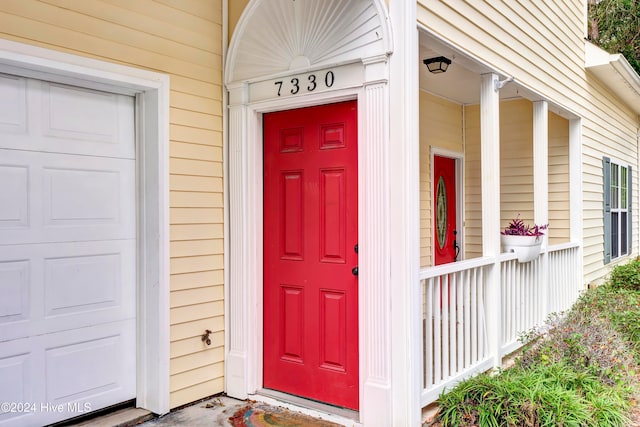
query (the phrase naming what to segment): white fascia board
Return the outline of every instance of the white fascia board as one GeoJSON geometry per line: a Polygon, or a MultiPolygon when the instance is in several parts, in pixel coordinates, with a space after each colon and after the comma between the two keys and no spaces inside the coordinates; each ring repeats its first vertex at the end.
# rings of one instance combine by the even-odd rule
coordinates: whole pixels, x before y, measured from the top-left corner
{"type": "Polygon", "coordinates": [[[640,114],[640,77],[622,54],[611,54],[595,45],[586,41],[585,62],[585,68],[609,88],[614,93],[637,113],[640,114]]]}

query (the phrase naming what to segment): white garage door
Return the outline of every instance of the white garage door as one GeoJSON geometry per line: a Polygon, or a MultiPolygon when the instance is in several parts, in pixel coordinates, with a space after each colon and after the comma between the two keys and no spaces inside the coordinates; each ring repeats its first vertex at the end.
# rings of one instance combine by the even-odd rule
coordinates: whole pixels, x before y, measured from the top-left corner
{"type": "Polygon", "coordinates": [[[0,406],[0,426],[29,426],[44,425],[135,398],[136,360],[136,208],[134,124],[134,99],[130,97],[0,74],[0,406]]]}

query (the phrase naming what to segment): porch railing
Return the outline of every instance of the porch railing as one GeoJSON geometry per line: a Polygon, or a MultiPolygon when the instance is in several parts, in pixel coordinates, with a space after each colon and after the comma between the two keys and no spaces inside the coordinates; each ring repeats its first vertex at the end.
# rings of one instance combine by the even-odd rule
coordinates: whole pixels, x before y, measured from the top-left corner
{"type": "Polygon", "coordinates": [[[444,389],[452,387],[462,379],[491,368],[495,359],[501,360],[503,356],[517,349],[522,345],[518,340],[520,334],[543,322],[550,312],[567,310],[578,297],[581,280],[579,265],[579,244],[564,244],[550,247],[545,254],[530,263],[518,263],[514,254],[501,254],[498,258],[500,269],[500,285],[501,331],[489,330],[485,319],[488,305],[486,299],[486,273],[495,266],[496,260],[488,256],[424,269],[420,275],[423,299],[423,382],[422,405],[425,406],[434,401],[444,389]],[[490,354],[487,336],[501,336],[500,355],[490,354]]]}

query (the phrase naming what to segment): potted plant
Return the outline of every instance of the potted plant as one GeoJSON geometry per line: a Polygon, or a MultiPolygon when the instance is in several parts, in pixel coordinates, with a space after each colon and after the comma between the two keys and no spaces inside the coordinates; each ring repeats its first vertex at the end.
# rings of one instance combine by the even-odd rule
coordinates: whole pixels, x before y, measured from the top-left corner
{"type": "Polygon", "coordinates": [[[543,231],[548,228],[548,224],[542,225],[530,225],[525,223],[519,215],[510,221],[508,225],[501,233],[501,242],[504,251],[516,253],[519,262],[528,262],[536,258],[539,254],[542,241],[543,231]]]}

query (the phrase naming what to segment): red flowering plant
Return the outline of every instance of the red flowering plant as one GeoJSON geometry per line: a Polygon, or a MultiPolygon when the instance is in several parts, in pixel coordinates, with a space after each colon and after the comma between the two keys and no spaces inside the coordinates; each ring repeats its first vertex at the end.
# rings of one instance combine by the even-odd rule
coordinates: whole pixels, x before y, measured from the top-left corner
{"type": "Polygon", "coordinates": [[[541,237],[539,236],[545,235],[543,231],[548,229],[548,224],[540,225],[533,224],[533,226],[525,223],[520,217],[520,213],[518,216],[510,221],[508,225],[501,233],[503,235],[530,236],[541,237]]]}

